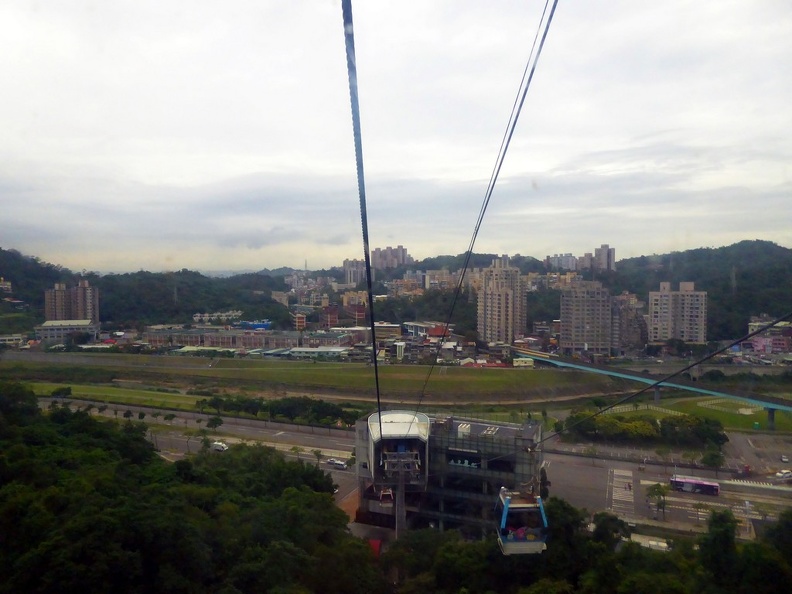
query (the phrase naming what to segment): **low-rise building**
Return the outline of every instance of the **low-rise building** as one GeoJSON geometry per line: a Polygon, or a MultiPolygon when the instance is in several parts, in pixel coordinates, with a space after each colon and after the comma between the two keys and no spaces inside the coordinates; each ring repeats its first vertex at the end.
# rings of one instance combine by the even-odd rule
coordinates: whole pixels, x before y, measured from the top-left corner
{"type": "Polygon", "coordinates": [[[94,323],[89,319],[84,320],[53,320],[47,321],[40,325],[34,327],[34,331],[37,339],[46,342],[62,342],[75,334],[88,334],[91,340],[96,340],[100,329],[99,324],[94,323]]]}

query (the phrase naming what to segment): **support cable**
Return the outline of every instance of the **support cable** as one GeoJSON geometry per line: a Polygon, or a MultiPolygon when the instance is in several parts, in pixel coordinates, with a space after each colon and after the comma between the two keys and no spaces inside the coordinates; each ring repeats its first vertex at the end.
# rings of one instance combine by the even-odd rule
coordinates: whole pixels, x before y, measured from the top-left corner
{"type": "MultiPolygon", "coordinates": [[[[474,246],[503,164],[531,83],[559,0],[554,0],[549,14],[545,21],[549,0],[546,0],[545,4],[518,90],[496,160],[469,244],[447,319],[445,323],[443,335],[438,342],[438,354],[450,326],[451,320],[463,286],[465,275],[471,260],[474,246]],[[541,39],[537,48],[536,44],[541,30],[541,39]],[[542,32],[542,22],[545,26],[542,32]]],[[[435,366],[437,357],[436,356],[429,369],[420,393],[416,410],[420,407],[424,398],[427,386],[435,366]]]]}
{"type": "Polygon", "coordinates": [[[372,344],[372,362],[374,369],[376,396],[380,435],[382,436],[381,400],[378,368],[374,310],[373,287],[371,268],[366,201],[362,147],[362,140],[355,51],[353,22],[351,0],[342,0],[342,5],[347,67],[352,115],[358,188],[365,264],[369,311],[369,316],[372,344]]]}

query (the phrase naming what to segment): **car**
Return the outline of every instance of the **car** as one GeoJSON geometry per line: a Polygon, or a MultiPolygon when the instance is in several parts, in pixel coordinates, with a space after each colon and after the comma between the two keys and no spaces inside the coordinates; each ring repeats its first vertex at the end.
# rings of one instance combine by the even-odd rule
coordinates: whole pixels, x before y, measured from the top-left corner
{"type": "Polygon", "coordinates": [[[344,470],[347,469],[347,464],[344,462],[340,460],[336,460],[333,465],[335,468],[344,470]]]}
{"type": "Polygon", "coordinates": [[[326,461],[327,464],[332,465],[336,464],[339,461],[334,458],[328,458],[326,461]]]}
{"type": "Polygon", "coordinates": [[[789,461],[789,459],[787,455],[781,455],[780,460],[784,463],[788,463],[789,461]]]}
{"type": "Polygon", "coordinates": [[[228,450],[228,445],[223,442],[217,441],[211,444],[210,448],[212,451],[219,452],[223,452],[227,450],[228,450]]]}
{"type": "Polygon", "coordinates": [[[784,479],[791,478],[792,478],[792,470],[784,469],[776,473],[776,478],[784,479]]]}

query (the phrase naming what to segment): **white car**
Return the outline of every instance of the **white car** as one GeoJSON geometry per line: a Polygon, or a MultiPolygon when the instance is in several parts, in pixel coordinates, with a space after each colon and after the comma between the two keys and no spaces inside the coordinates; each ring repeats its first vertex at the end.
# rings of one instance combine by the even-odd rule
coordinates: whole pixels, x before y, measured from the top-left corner
{"type": "Polygon", "coordinates": [[[789,459],[787,455],[781,455],[780,460],[784,463],[788,463],[789,461],[789,459]]]}
{"type": "Polygon", "coordinates": [[[785,469],[776,473],[776,478],[786,479],[788,478],[792,478],[792,470],[785,469]]]}
{"type": "Polygon", "coordinates": [[[227,450],[228,450],[228,445],[223,442],[217,441],[212,443],[210,447],[211,451],[219,452],[223,452],[227,450]]]}
{"type": "Polygon", "coordinates": [[[326,461],[327,464],[332,465],[336,464],[339,461],[334,458],[328,458],[326,461]]]}

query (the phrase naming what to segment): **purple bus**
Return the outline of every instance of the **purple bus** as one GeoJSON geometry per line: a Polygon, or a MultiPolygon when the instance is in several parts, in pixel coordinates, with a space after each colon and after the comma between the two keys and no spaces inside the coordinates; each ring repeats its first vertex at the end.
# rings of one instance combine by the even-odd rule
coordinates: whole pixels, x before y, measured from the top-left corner
{"type": "Polygon", "coordinates": [[[676,491],[695,493],[699,493],[711,495],[719,495],[720,487],[717,482],[702,479],[695,477],[682,476],[674,474],[670,479],[670,487],[676,491]]]}

